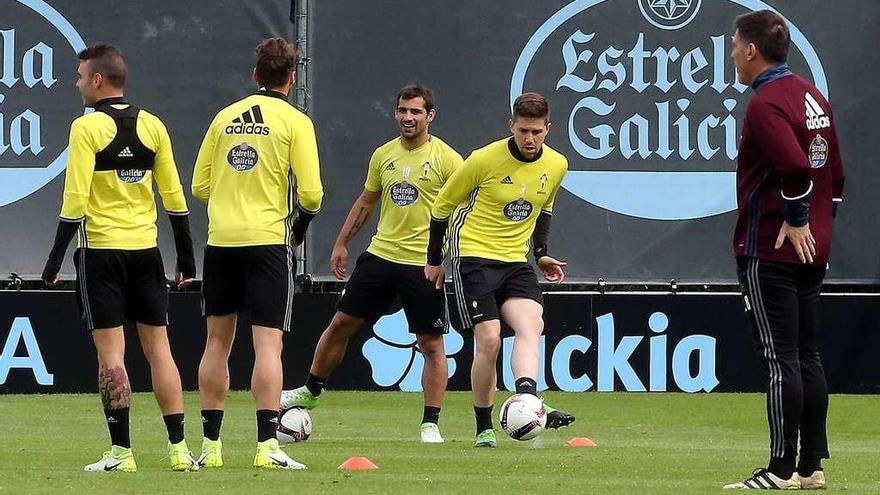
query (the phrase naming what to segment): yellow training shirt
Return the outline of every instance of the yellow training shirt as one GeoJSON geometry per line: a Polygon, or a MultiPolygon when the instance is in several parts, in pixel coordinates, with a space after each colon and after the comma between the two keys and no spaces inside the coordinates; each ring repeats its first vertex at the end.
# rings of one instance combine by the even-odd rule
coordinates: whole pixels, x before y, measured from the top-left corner
{"type": "Polygon", "coordinates": [[[386,260],[407,265],[425,265],[429,232],[431,208],[441,187],[462,164],[462,157],[447,144],[435,136],[431,136],[427,142],[413,150],[406,149],[398,137],[375,150],[370,160],[367,178],[364,185],[367,190],[381,193],[381,209],[377,232],[373,237],[367,251],[386,260]]]}
{"type": "Polygon", "coordinates": [[[538,158],[531,162],[522,161],[514,156],[511,150],[512,138],[506,138],[492,143],[473,152],[459,169],[441,189],[432,209],[432,216],[439,220],[451,218],[449,229],[449,246],[452,257],[476,257],[507,262],[524,262],[529,249],[530,240],[540,211],[551,213],[557,192],[568,167],[567,158],[544,144],[538,158]]]}
{"type": "Polygon", "coordinates": [[[192,191],[195,196],[208,202],[209,229],[208,244],[214,246],[247,246],[289,244],[296,205],[294,191],[302,209],[315,214],[320,208],[323,195],[314,127],[310,118],[290,105],[283,94],[272,91],[261,91],[228,106],[217,113],[208,130],[199,151],[193,175],[192,191]]]}
{"type": "MultiPolygon", "coordinates": [[[[136,250],[157,247],[156,207],[152,184],[155,179],[165,210],[170,213],[187,214],[187,206],[174,160],[169,135],[163,123],[155,116],[142,109],[138,112],[135,128],[137,137],[146,148],[155,154],[151,169],[141,170],[123,168],[107,169],[106,164],[96,163],[96,156],[112,143],[117,134],[117,124],[107,113],[97,111],[77,118],[70,126],[69,153],[60,218],[70,221],[84,220],[84,227],[80,230],[79,247],[136,250]]],[[[112,107],[118,110],[129,109],[129,105],[118,98],[112,107]]],[[[119,163],[124,164],[125,157],[130,155],[128,146],[118,153],[119,163]]]]}

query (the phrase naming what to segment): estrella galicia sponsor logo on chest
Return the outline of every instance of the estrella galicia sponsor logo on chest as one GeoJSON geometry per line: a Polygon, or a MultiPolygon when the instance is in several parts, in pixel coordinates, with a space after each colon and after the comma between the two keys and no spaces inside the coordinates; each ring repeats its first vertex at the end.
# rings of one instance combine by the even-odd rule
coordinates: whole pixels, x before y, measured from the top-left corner
{"type": "Polygon", "coordinates": [[[250,109],[243,112],[240,116],[233,119],[231,124],[225,127],[225,134],[231,134],[258,135],[268,136],[270,133],[269,127],[265,125],[261,109],[259,105],[253,105],[250,109]]]}
{"type": "Polygon", "coordinates": [[[825,165],[827,161],[829,144],[820,134],[817,134],[810,144],[809,149],[809,157],[812,168],[819,168],[825,165]]]}
{"type": "Polygon", "coordinates": [[[230,166],[237,171],[243,172],[252,170],[256,165],[259,159],[257,151],[247,143],[243,142],[229,150],[227,156],[227,160],[230,166]]]}
{"type": "Polygon", "coordinates": [[[408,182],[411,170],[411,167],[404,167],[403,172],[403,180],[392,185],[390,189],[391,201],[398,206],[405,207],[409,206],[415,203],[419,196],[418,188],[408,182]]]}
{"type": "Polygon", "coordinates": [[[522,221],[529,217],[533,209],[532,204],[527,200],[523,198],[520,198],[507,204],[504,208],[504,215],[510,220],[516,222],[522,221]]]}
{"type": "Polygon", "coordinates": [[[409,206],[415,203],[419,196],[418,189],[414,186],[406,181],[402,181],[393,185],[390,189],[391,198],[394,204],[403,207],[409,206]]]}
{"type": "Polygon", "coordinates": [[[137,169],[117,169],[116,173],[121,182],[132,184],[130,183],[137,183],[141,182],[144,178],[147,170],[137,169]]]}

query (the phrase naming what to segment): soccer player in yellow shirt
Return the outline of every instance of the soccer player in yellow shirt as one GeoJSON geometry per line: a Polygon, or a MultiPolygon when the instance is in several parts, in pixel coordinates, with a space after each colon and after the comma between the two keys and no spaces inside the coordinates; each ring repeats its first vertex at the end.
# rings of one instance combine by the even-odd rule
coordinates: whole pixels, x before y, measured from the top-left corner
{"type": "Polygon", "coordinates": [[[282,393],[282,407],[315,407],[327,378],[343,359],[349,339],[356,333],[365,321],[373,323],[386,312],[394,299],[400,298],[410,331],[415,334],[419,348],[425,359],[422,381],[425,401],[420,434],[422,443],[443,443],[438,424],[448,374],[443,336],[448,330],[445,290],[428,282],[424,277],[431,207],[440,189],[462,162],[461,156],[439,138],[429,133],[429,127],[435,116],[433,91],[423,85],[409,85],[398,91],[395,115],[401,135],[377,148],[371,158],[363,191],[354,204],[337,238],[331,258],[331,270],[340,281],[347,275],[348,243],[367,221],[378,202],[381,206],[377,231],[367,249],[358,259],[330,324],[320,338],[305,386],[282,393]]]}
{"type": "MultiPolygon", "coordinates": [[[[533,253],[546,280],[560,284],[564,278],[563,263],[547,254],[549,227],[555,197],[568,167],[567,158],[543,143],[550,128],[548,107],[545,97],[535,93],[525,93],[515,100],[509,125],[512,137],[499,140],[473,152],[458,171],[445,183],[433,205],[425,277],[440,288],[445,278],[442,264],[444,235],[448,231],[456,300],[454,305],[466,327],[474,328],[475,352],[471,373],[477,429],[475,447],[495,447],[497,443],[492,423],[493,398],[496,385],[496,363],[501,344],[501,319],[515,332],[511,366],[517,383],[515,392],[537,395],[537,378],[539,363],[539,340],[543,330],[543,298],[535,273],[526,260],[530,239],[533,253]]],[[[546,406],[548,428],[558,428],[574,422],[574,416],[546,406]]]]}
{"type": "Polygon", "coordinates": [[[255,356],[251,385],[257,411],[257,450],[254,467],[274,469],[305,469],[303,465],[290,458],[280,449],[276,435],[282,379],[282,335],[290,329],[293,302],[295,263],[293,248],[301,243],[309,223],[321,206],[323,191],[320,178],[317,145],[312,121],[288,103],[288,94],[293,85],[298,52],[292,44],[280,38],[266,39],[257,46],[253,77],[260,90],[219,111],[208,128],[197,158],[192,183],[193,195],[208,202],[209,231],[204,260],[203,301],[208,330],[206,345],[199,369],[199,377],[204,437],[199,463],[203,467],[222,467],[220,432],[229,382],[228,359],[235,335],[238,312],[249,310],[255,356]]]}
{"type": "Polygon", "coordinates": [[[188,284],[196,275],[186,202],[173,156],[169,135],[163,123],[155,116],[129,103],[123,96],[128,64],[116,46],[99,44],[87,48],[79,53],[78,79],[76,84],[85,105],[96,110],[74,120],[71,125],[68,160],[60,218],[54,245],[42,275],[43,280],[50,284],[58,281],[65,252],[74,235],[79,235],[74,259],[77,273],[77,294],[84,321],[92,333],[99,364],[98,383],[111,440],[111,448],[99,461],[85,466],[84,471],[97,472],[115,471],[134,472],[137,468],[131,449],[129,430],[129,413],[131,389],[124,362],[125,344],[123,325],[126,320],[135,320],[143,350],[151,369],[152,385],[168,431],[168,452],[173,471],[198,469],[184,441],[184,419],[181,380],[170,350],[166,330],[168,299],[164,267],[157,245],[156,208],[153,187],[155,181],[172,225],[177,253],[176,278],[180,286],[188,284]]]}

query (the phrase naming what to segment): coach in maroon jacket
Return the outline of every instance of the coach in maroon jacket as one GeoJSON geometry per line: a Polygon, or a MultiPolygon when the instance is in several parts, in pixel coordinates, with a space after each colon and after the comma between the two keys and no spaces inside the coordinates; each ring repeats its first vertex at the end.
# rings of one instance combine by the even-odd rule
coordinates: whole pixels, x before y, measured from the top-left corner
{"type": "Polygon", "coordinates": [[[767,410],[770,433],[770,461],[766,469],[756,470],[750,478],[724,488],[821,488],[826,484],[820,461],[828,457],[826,422],[828,403],[827,386],[819,354],[819,297],[830,251],[834,211],[842,198],[844,176],[831,108],[821,93],[810,83],[790,71],[786,63],[790,42],[789,30],[779,14],[766,10],[742,15],[735,20],[732,55],[741,82],[752,86],[756,93],[749,103],[742,130],[737,168],[738,218],[734,235],[734,249],[748,317],[755,331],[757,352],[764,366],[768,384],[767,410]]]}

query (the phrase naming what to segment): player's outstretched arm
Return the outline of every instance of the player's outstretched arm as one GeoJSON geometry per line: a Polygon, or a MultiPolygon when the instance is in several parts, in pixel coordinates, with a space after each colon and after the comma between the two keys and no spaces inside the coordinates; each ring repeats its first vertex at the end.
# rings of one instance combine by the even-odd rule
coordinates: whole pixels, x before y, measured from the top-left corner
{"type": "Polygon", "coordinates": [[[361,229],[369,219],[373,211],[380,196],[380,192],[364,189],[353,205],[336,239],[330,261],[332,271],[338,280],[344,279],[347,273],[347,244],[361,229]]]}

